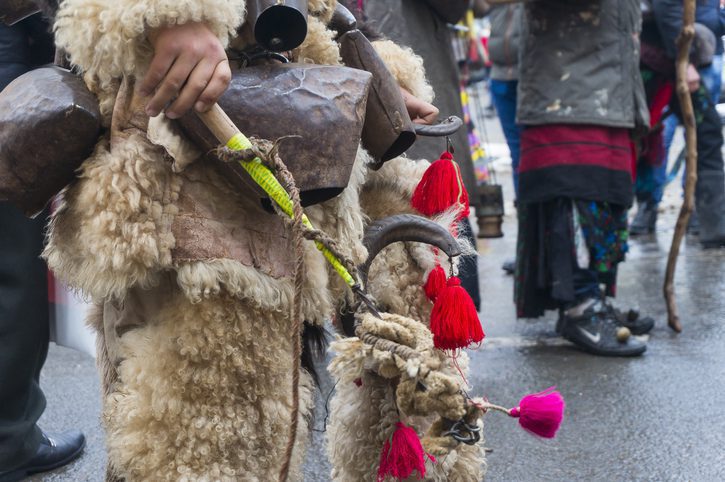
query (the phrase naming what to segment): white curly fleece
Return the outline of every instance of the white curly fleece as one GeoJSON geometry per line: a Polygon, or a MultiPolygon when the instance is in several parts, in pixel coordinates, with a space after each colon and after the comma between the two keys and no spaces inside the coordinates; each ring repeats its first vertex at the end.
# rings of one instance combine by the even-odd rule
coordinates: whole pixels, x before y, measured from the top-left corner
{"type": "Polygon", "coordinates": [[[87,79],[98,83],[103,90],[110,88],[113,80],[125,75],[141,76],[148,64],[152,51],[146,36],[148,29],[164,25],[184,24],[190,22],[206,22],[225,47],[244,19],[246,0],[64,0],[61,5],[54,25],[57,46],[67,52],[73,64],[81,68],[87,79]]]}

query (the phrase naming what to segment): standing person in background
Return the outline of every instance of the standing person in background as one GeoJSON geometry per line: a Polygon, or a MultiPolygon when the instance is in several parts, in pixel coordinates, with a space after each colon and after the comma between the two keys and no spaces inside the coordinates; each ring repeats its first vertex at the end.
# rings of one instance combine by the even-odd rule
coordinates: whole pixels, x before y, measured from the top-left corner
{"type": "MultiPolygon", "coordinates": [[[[523,6],[519,3],[493,5],[488,12],[491,29],[488,45],[490,58],[492,63],[490,89],[492,98],[511,156],[512,175],[515,194],[518,198],[518,173],[520,154],[520,142],[521,128],[516,122],[516,112],[519,66],[519,49],[523,6]]],[[[515,259],[508,259],[501,268],[509,274],[513,274],[515,270],[515,259]]]]}
{"type": "MultiPolygon", "coordinates": [[[[696,6],[696,32],[691,53],[691,64],[688,70],[697,131],[698,167],[698,181],[696,193],[696,207],[687,230],[693,234],[700,234],[700,240],[704,247],[716,247],[725,245],[725,208],[720,207],[725,201],[725,184],[723,180],[722,137],[720,118],[715,108],[720,95],[723,52],[722,37],[725,33],[725,10],[721,9],[719,0],[700,0],[696,6]]],[[[643,29],[643,70],[652,74],[651,84],[665,80],[674,83],[675,40],[680,31],[682,20],[682,0],[653,0],[645,18],[643,29]]],[[[655,232],[658,206],[662,198],[667,176],[667,159],[677,125],[682,121],[677,97],[673,95],[670,105],[671,115],[664,122],[664,151],[658,165],[639,162],[636,191],[638,202],[638,209],[630,227],[633,235],[655,232]]]]}
{"type": "MultiPolygon", "coordinates": [[[[455,115],[463,119],[463,114],[460,96],[460,78],[453,51],[448,24],[460,21],[468,8],[469,0],[365,0],[361,2],[355,1],[353,7],[362,4],[364,12],[374,28],[396,43],[410,47],[423,58],[428,79],[435,92],[435,104],[443,116],[455,115]]],[[[455,157],[460,166],[464,183],[472,206],[478,204],[476,183],[466,129],[462,128],[450,138],[456,148],[455,157]]],[[[481,302],[477,266],[477,255],[461,258],[459,266],[462,285],[470,295],[479,311],[481,302]]],[[[412,159],[436,160],[445,148],[440,139],[419,137],[416,142],[405,154],[412,159]]],[[[475,245],[470,222],[464,218],[461,232],[475,245]]]]}
{"type": "Polygon", "coordinates": [[[520,38],[523,6],[519,2],[514,4],[494,5],[490,8],[489,16],[491,31],[489,39],[489,53],[492,64],[491,75],[491,94],[511,156],[513,181],[515,192],[518,196],[518,172],[520,153],[520,138],[521,130],[516,121],[516,110],[519,69],[518,67],[520,38]]]}
{"type": "Polygon", "coordinates": [[[638,3],[627,0],[609,0],[578,2],[544,0],[525,3],[519,71],[517,120],[522,125],[518,207],[519,222],[515,290],[518,317],[539,317],[548,309],[559,309],[557,332],[583,350],[597,355],[634,356],[642,354],[647,346],[620,329],[624,323],[635,335],[649,331],[655,323],[650,319],[624,320],[606,301],[606,295],[615,295],[617,268],[627,250],[627,211],[633,199],[631,130],[648,128],[649,118],[638,64],[641,15],[638,3]],[[579,262],[575,238],[580,231],[586,243],[588,260],[579,262]]]}
{"type": "MultiPolygon", "coordinates": [[[[65,465],[80,455],[85,443],[84,435],[75,429],[58,435],[47,435],[36,424],[45,408],[46,402],[39,384],[39,375],[46,358],[49,340],[49,307],[47,289],[47,267],[40,258],[47,213],[42,213],[34,219],[28,219],[14,206],[6,202],[0,202],[0,482],[20,480],[29,474],[46,471],[65,465]]],[[[4,89],[12,80],[35,67],[52,61],[54,51],[47,24],[36,15],[10,27],[0,23],[0,90],[4,89]]]]}

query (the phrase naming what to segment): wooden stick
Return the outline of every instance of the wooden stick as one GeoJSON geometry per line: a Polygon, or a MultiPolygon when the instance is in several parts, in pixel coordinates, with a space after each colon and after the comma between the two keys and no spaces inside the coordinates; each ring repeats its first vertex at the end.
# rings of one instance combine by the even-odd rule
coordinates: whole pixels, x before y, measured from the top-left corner
{"type": "Polygon", "coordinates": [[[222,145],[226,145],[229,140],[236,135],[239,131],[235,124],[233,122],[217,103],[215,103],[208,112],[197,112],[197,116],[203,121],[206,126],[222,145]]]}
{"type": "Polygon", "coordinates": [[[685,197],[677,221],[668,258],[663,290],[666,302],[668,314],[668,325],[676,332],[681,332],[682,328],[676,306],[674,287],[674,276],[680,248],[694,205],[694,192],[697,179],[697,150],[696,127],[692,102],[686,79],[690,47],[694,34],[695,0],[684,0],[682,29],[677,39],[677,93],[685,127],[686,145],[686,166],[687,174],[685,188],[685,197]]]}

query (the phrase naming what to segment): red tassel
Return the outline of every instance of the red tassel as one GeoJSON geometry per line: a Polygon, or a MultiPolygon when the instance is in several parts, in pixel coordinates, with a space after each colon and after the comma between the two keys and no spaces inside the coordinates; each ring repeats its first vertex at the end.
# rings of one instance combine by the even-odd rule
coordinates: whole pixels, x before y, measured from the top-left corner
{"type": "Polygon", "coordinates": [[[442,213],[458,203],[461,210],[457,220],[463,219],[469,215],[469,198],[461,176],[460,168],[450,153],[444,152],[439,159],[432,163],[423,176],[413,194],[411,204],[417,211],[426,216],[431,217],[442,213]]]}
{"type": "Polygon", "coordinates": [[[546,438],[554,438],[563,420],[563,414],[565,407],[565,401],[559,392],[555,390],[555,386],[538,393],[525,396],[521,400],[518,407],[510,409],[509,413],[511,417],[519,418],[519,424],[526,430],[536,435],[546,438]]]}
{"type": "Polygon", "coordinates": [[[438,264],[430,273],[424,286],[424,290],[427,298],[431,301],[434,302],[438,295],[446,286],[446,274],[443,268],[438,264]]]}
{"type": "Polygon", "coordinates": [[[435,301],[431,315],[430,329],[433,334],[435,347],[444,350],[455,350],[468,347],[472,344],[481,342],[485,336],[475,306],[468,293],[460,285],[460,279],[452,276],[448,281],[446,287],[440,291],[435,301]]]}
{"type": "Polygon", "coordinates": [[[425,456],[435,463],[435,459],[430,455],[425,453],[416,431],[400,422],[396,423],[396,429],[391,438],[393,440],[387,440],[382,448],[377,480],[381,482],[388,476],[401,480],[410,477],[414,471],[418,471],[418,478],[421,479],[425,476],[426,471],[425,464],[425,456]]]}

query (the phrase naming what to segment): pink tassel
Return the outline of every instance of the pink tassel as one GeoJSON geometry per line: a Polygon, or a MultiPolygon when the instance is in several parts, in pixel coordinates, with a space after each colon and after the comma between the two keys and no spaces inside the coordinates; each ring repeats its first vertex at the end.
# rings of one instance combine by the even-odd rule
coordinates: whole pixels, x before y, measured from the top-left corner
{"type": "Polygon", "coordinates": [[[430,273],[424,286],[424,290],[427,298],[431,301],[434,302],[439,293],[445,288],[447,283],[446,274],[443,268],[438,264],[430,273]]]}
{"type": "Polygon", "coordinates": [[[554,438],[562,422],[565,405],[565,401],[559,392],[555,390],[555,387],[551,387],[541,392],[528,395],[522,398],[518,407],[509,410],[509,415],[515,418],[519,418],[519,424],[526,430],[536,435],[546,438],[554,438]]]}
{"type": "Polygon", "coordinates": [[[396,429],[391,438],[391,440],[387,440],[382,448],[377,480],[381,482],[389,476],[399,480],[405,479],[411,476],[414,471],[418,471],[418,478],[421,479],[425,476],[426,471],[425,464],[425,457],[428,457],[431,461],[435,463],[435,459],[424,451],[421,443],[415,430],[407,426],[400,422],[396,423],[396,429]]]}

